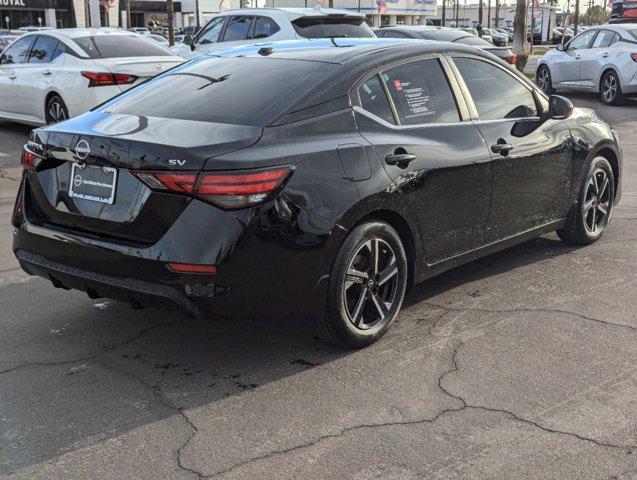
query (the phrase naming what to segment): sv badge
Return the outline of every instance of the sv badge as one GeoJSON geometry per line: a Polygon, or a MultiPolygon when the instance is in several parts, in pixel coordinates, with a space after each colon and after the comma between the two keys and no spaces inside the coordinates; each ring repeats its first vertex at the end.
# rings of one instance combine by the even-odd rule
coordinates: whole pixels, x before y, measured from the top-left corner
{"type": "Polygon", "coordinates": [[[179,166],[181,167],[186,165],[187,161],[185,160],[170,159],[169,158],[168,163],[170,166],[179,166]]]}

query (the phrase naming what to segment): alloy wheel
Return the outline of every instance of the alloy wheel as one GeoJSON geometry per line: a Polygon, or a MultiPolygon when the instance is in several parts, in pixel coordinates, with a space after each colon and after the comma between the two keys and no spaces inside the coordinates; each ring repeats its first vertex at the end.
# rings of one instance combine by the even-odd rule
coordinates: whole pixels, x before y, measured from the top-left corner
{"type": "Polygon", "coordinates": [[[604,79],[602,85],[602,95],[606,103],[612,103],[617,95],[618,87],[617,80],[613,74],[608,74],[604,79]]]}
{"type": "Polygon", "coordinates": [[[538,84],[541,90],[546,92],[549,89],[551,81],[550,78],[550,74],[547,68],[543,67],[538,73],[538,84]]]}
{"type": "Polygon", "coordinates": [[[48,123],[58,123],[68,119],[65,109],[62,103],[58,99],[54,99],[49,102],[47,113],[48,119],[48,123]]]}
{"type": "Polygon", "coordinates": [[[343,300],[349,321],[358,329],[367,330],[377,326],[390,318],[390,312],[398,298],[398,267],[395,253],[391,246],[384,240],[376,237],[365,242],[355,253],[349,263],[343,287],[343,300]]]}
{"type": "Polygon", "coordinates": [[[606,225],[611,207],[610,180],[605,170],[598,168],[591,175],[588,182],[583,212],[585,229],[592,235],[597,235],[606,225]]]}

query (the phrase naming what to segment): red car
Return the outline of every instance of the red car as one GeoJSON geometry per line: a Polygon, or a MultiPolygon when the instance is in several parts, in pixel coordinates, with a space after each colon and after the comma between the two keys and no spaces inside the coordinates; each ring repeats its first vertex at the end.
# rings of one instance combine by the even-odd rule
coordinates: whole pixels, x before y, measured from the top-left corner
{"type": "Polygon", "coordinates": [[[633,23],[637,22],[637,2],[633,1],[625,2],[614,2],[613,5],[611,15],[611,21],[608,23],[633,23]]]}
{"type": "Polygon", "coordinates": [[[4,36],[0,36],[0,53],[17,38],[19,38],[17,36],[7,35],[2,35],[4,36]]]}

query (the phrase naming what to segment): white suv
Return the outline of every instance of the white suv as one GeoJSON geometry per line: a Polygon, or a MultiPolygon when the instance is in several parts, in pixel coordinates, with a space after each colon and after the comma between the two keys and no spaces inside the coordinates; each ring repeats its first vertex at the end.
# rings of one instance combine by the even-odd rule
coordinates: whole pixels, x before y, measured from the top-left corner
{"type": "Polygon", "coordinates": [[[270,41],[318,38],[341,38],[345,37],[372,38],[376,36],[366,23],[364,15],[345,10],[313,8],[258,8],[252,9],[229,10],[219,14],[209,21],[195,37],[186,36],[183,43],[170,49],[183,58],[189,59],[246,44],[250,44],[261,39],[270,41]]]}
{"type": "Polygon", "coordinates": [[[603,103],[613,105],[620,104],[624,96],[637,94],[637,24],[614,24],[597,26],[587,29],[564,45],[560,44],[539,58],[536,73],[536,82],[545,93],[549,94],[558,89],[598,92],[603,103]]]}

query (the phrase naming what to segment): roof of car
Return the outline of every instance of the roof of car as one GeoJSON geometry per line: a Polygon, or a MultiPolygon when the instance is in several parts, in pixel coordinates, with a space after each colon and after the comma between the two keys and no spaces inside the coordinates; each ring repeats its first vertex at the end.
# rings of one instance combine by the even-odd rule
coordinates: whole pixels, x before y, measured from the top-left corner
{"type": "Polygon", "coordinates": [[[315,16],[330,16],[334,15],[343,16],[364,17],[364,14],[353,11],[343,9],[327,8],[259,8],[241,9],[227,10],[217,14],[217,16],[240,15],[264,15],[285,14],[290,17],[315,16]]]}
{"type": "Polygon", "coordinates": [[[61,36],[69,38],[77,38],[90,36],[107,35],[139,35],[133,32],[117,28],[65,28],[63,29],[58,29],[39,32],[30,32],[29,35],[38,34],[44,34],[57,36],[61,36]]]}
{"type": "Polygon", "coordinates": [[[411,32],[442,40],[452,41],[461,37],[472,36],[471,34],[463,30],[448,27],[424,26],[397,26],[395,27],[387,27],[378,29],[374,31],[398,30],[399,31],[411,32]]]}

